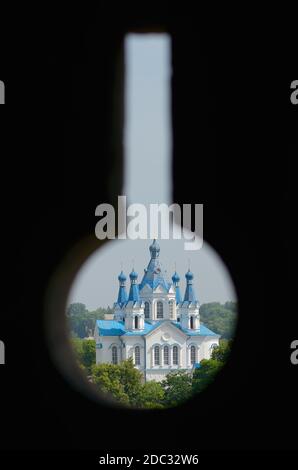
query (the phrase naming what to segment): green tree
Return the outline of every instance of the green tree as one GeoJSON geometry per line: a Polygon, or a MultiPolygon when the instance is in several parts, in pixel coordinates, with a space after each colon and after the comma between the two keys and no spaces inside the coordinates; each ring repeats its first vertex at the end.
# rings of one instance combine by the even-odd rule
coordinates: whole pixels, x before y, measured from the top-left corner
{"type": "Polygon", "coordinates": [[[78,316],[83,315],[87,312],[87,309],[85,304],[77,302],[78,303],[73,303],[68,306],[67,311],[67,316],[70,317],[78,316]]]}
{"type": "Polygon", "coordinates": [[[164,399],[165,393],[164,389],[160,383],[153,381],[148,381],[142,385],[139,395],[137,405],[142,408],[164,408],[164,399]]]}
{"type": "Polygon", "coordinates": [[[192,383],[192,389],[193,393],[198,393],[204,390],[214,379],[217,373],[222,369],[223,363],[217,360],[213,359],[203,360],[200,363],[200,367],[194,371],[192,383]]]}
{"type": "Polygon", "coordinates": [[[192,379],[191,374],[185,371],[174,371],[169,373],[166,377],[161,383],[164,390],[164,403],[166,407],[173,407],[181,404],[191,397],[192,393],[192,379]]]}
{"type": "Polygon", "coordinates": [[[138,406],[139,395],[141,390],[143,374],[139,370],[134,367],[133,360],[134,359],[130,358],[129,359],[121,362],[119,366],[120,368],[120,378],[122,385],[123,383],[125,393],[129,396],[130,405],[134,406],[138,406]]]}
{"type": "Polygon", "coordinates": [[[94,340],[83,339],[77,338],[72,338],[72,345],[74,349],[75,354],[81,366],[85,369],[87,374],[90,375],[92,366],[95,364],[96,358],[96,346],[94,340]]]}
{"type": "Polygon", "coordinates": [[[127,404],[133,406],[138,406],[140,399],[140,395],[142,387],[142,374],[134,367],[132,359],[124,361],[117,365],[109,364],[97,364],[92,367],[92,382],[97,385],[102,393],[110,395],[115,399],[123,404],[127,404]]]}
{"type": "Polygon", "coordinates": [[[81,314],[75,315],[68,317],[69,325],[70,330],[73,337],[84,338],[88,335],[88,331],[87,318],[85,313],[81,314]]]}
{"type": "Polygon", "coordinates": [[[200,314],[201,322],[209,328],[216,333],[221,335],[224,339],[230,339],[233,337],[236,324],[237,314],[237,303],[229,301],[223,305],[217,302],[206,303],[201,305],[200,310],[200,314]]]}
{"type": "Polygon", "coordinates": [[[112,398],[125,406],[130,404],[129,396],[125,393],[124,386],[121,382],[121,373],[119,365],[107,364],[98,364],[92,367],[92,382],[98,387],[100,392],[104,395],[106,395],[107,399],[112,398]]]}
{"type": "Polygon", "coordinates": [[[225,340],[220,340],[219,346],[215,347],[212,352],[211,358],[220,362],[225,363],[226,363],[227,360],[230,354],[231,348],[231,341],[225,340]]]}
{"type": "Polygon", "coordinates": [[[83,340],[79,338],[72,338],[71,341],[72,346],[74,350],[75,355],[77,358],[79,362],[81,362],[82,354],[82,346],[83,340]]]}
{"type": "Polygon", "coordinates": [[[93,311],[88,311],[85,304],[79,303],[70,304],[67,310],[67,315],[72,336],[80,338],[85,338],[93,334],[95,326],[96,320],[103,319],[106,313],[111,313],[110,307],[106,308],[106,309],[101,307],[93,311]]]}
{"type": "Polygon", "coordinates": [[[224,308],[226,309],[234,312],[237,313],[237,302],[233,301],[226,301],[224,304],[224,308]]]}

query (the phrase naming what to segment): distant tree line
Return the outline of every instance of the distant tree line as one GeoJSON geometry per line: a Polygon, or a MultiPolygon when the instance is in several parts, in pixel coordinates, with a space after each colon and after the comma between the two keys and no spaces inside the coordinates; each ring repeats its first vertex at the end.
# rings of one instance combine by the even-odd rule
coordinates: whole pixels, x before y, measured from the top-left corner
{"type": "Polygon", "coordinates": [[[237,302],[232,301],[228,301],[223,304],[216,302],[202,304],[200,307],[200,316],[201,322],[214,332],[221,335],[222,339],[229,339],[233,338],[236,324],[237,316],[237,302]]]}
{"type": "Polygon", "coordinates": [[[92,369],[96,362],[96,347],[95,340],[91,339],[84,339],[73,337],[71,340],[75,355],[80,366],[84,370],[88,376],[90,376],[92,369]]]}
{"type": "Polygon", "coordinates": [[[110,307],[104,308],[100,307],[95,310],[89,311],[84,303],[71,303],[66,312],[72,337],[85,338],[94,334],[94,331],[96,320],[103,319],[105,314],[113,313],[110,307]]]}
{"type": "MultiPolygon", "coordinates": [[[[201,322],[207,327],[216,333],[221,335],[222,339],[230,339],[233,337],[237,315],[237,302],[229,301],[223,304],[216,302],[202,304],[200,310],[201,322]]],[[[104,308],[100,307],[90,312],[83,303],[72,303],[67,310],[67,315],[71,332],[73,337],[84,338],[93,335],[96,319],[103,319],[105,314],[113,313],[111,307],[104,308]]]]}

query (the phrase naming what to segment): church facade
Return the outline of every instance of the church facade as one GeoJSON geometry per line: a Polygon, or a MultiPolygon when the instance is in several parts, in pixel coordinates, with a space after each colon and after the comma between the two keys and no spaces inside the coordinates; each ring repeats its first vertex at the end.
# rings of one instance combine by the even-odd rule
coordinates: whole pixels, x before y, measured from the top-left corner
{"type": "Polygon", "coordinates": [[[179,284],[180,279],[176,271],[170,283],[159,259],[160,249],[156,239],[150,246],[150,260],[140,284],[134,268],[130,274],[130,286],[128,295],[126,289],[126,277],[122,271],[118,276],[119,286],[118,297],[113,309],[113,320],[97,320],[94,335],[96,342],[96,363],[108,363],[117,364],[131,357],[136,368],[142,372],[145,381],[153,380],[161,382],[170,371],[181,370],[193,371],[199,365],[201,360],[210,358],[213,347],[218,346],[220,336],[214,333],[200,322],[200,305],[195,293],[193,282],[193,274],[189,271],[185,274],[186,284],[184,296],[182,297],[179,284]]]}

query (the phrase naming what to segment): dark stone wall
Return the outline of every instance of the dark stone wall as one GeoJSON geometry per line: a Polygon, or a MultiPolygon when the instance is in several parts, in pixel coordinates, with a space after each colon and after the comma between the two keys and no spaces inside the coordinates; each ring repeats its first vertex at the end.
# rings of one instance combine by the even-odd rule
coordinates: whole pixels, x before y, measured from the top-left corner
{"type": "Polygon", "coordinates": [[[6,84],[6,106],[1,108],[1,208],[2,224],[1,263],[3,292],[0,319],[0,336],[6,347],[6,365],[1,368],[1,446],[6,449],[182,449],[281,449],[295,447],[296,391],[289,344],[297,335],[297,313],[293,275],[295,246],[294,230],[296,185],[292,168],[297,151],[297,114],[289,99],[291,81],[298,78],[295,56],[297,34],[289,14],[284,16],[281,11],[240,8],[235,12],[181,6],[178,10],[166,3],[163,8],[153,2],[142,2],[142,8],[133,3],[122,6],[100,2],[97,8],[30,7],[22,6],[18,13],[4,8],[6,26],[1,31],[1,56],[0,77],[6,84]],[[94,234],[96,204],[114,201],[121,190],[122,178],[123,82],[123,35],[132,30],[145,31],[168,31],[172,36],[172,93],[174,202],[204,203],[204,237],[221,255],[231,272],[239,299],[239,324],[232,357],[225,371],[207,391],[177,410],[136,412],[105,408],[89,399],[69,384],[55,366],[48,352],[44,324],[44,300],[51,277],[67,252],[85,237],[94,234]]]}

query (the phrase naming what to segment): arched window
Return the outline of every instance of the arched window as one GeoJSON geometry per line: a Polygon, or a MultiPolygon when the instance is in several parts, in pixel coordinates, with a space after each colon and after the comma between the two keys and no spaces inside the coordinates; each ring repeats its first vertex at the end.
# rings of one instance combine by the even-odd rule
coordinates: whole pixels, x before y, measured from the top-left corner
{"type": "Polygon", "coordinates": [[[164,363],[165,365],[169,365],[169,348],[170,347],[166,346],[164,348],[164,363]]]}
{"type": "Polygon", "coordinates": [[[140,348],[141,347],[137,346],[135,348],[135,365],[140,365],[140,348]]]}
{"type": "Polygon", "coordinates": [[[192,344],[190,351],[190,356],[191,364],[195,364],[196,362],[196,347],[193,345],[192,344]]]}
{"type": "Polygon", "coordinates": [[[145,303],[144,312],[145,318],[149,318],[149,302],[146,301],[145,303]]]}
{"type": "Polygon", "coordinates": [[[170,318],[173,319],[174,317],[174,303],[175,302],[171,301],[169,303],[169,310],[170,318]]]}
{"type": "Polygon", "coordinates": [[[174,365],[178,365],[178,348],[179,347],[175,346],[173,348],[173,363],[174,365]]]}
{"type": "Polygon", "coordinates": [[[116,365],[118,362],[118,351],[116,346],[113,346],[112,349],[112,363],[116,365]]]}
{"type": "Polygon", "coordinates": [[[162,319],[163,317],[163,303],[160,301],[158,301],[157,304],[157,319],[162,319]]]}
{"type": "Polygon", "coordinates": [[[160,350],[159,346],[155,346],[154,349],[154,364],[156,365],[160,365],[160,350]]]}
{"type": "Polygon", "coordinates": [[[139,327],[139,320],[138,316],[135,316],[134,320],[135,324],[135,329],[138,329],[139,327]]]}
{"type": "Polygon", "coordinates": [[[194,319],[192,315],[190,318],[190,329],[194,329],[194,319]]]}

